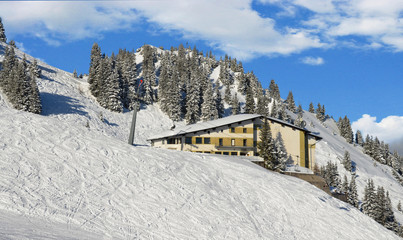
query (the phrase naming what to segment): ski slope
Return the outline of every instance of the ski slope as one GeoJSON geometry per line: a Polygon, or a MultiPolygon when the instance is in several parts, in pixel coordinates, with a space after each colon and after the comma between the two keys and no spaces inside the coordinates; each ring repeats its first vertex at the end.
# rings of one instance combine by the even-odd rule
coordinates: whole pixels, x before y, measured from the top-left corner
{"type": "MultiPolygon", "coordinates": [[[[135,140],[136,146],[127,145],[127,136],[132,113],[115,113],[102,109],[90,95],[86,81],[73,78],[71,74],[39,62],[43,76],[38,82],[44,109],[42,116],[11,109],[1,94],[0,104],[0,238],[11,239],[197,239],[394,239],[401,239],[354,208],[347,204],[331,197],[315,187],[301,180],[268,171],[242,158],[183,152],[151,148],[145,139],[170,127],[173,123],[158,109],[158,105],[145,107],[139,112],[135,140]]],[[[322,161],[337,150],[335,141],[326,147],[321,143],[318,157],[322,161]]],[[[371,169],[369,173],[378,174],[371,169]]],[[[398,192],[398,187],[392,186],[398,192]]]]}

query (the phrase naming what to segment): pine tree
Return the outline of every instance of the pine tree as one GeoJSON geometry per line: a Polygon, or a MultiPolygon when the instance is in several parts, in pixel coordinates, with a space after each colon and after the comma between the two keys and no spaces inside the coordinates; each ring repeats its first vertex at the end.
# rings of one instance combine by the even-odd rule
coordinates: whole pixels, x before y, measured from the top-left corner
{"type": "Polygon", "coordinates": [[[272,107],[270,112],[270,116],[274,118],[278,118],[278,111],[277,107],[276,102],[274,99],[273,102],[272,107]]]}
{"type": "Polygon", "coordinates": [[[251,114],[255,112],[255,104],[252,90],[253,89],[249,88],[247,90],[245,106],[244,111],[244,113],[251,114]]]}
{"type": "Polygon", "coordinates": [[[375,217],[375,211],[376,199],[376,195],[373,181],[370,179],[369,179],[365,188],[364,193],[364,197],[362,205],[362,209],[363,213],[373,218],[375,217]]]}
{"type": "Polygon", "coordinates": [[[274,142],[274,155],[276,160],[274,165],[274,169],[272,170],[277,170],[284,171],[286,168],[286,164],[288,160],[288,155],[284,145],[284,143],[280,132],[279,132],[276,137],[275,141],[274,142]]]}
{"type": "Polygon", "coordinates": [[[275,147],[271,132],[270,126],[266,118],[265,119],[262,128],[260,132],[260,141],[257,145],[258,151],[259,156],[263,158],[265,165],[265,167],[273,171],[275,164],[276,166],[275,162],[276,160],[274,155],[275,147]]]}
{"type": "Polygon", "coordinates": [[[186,109],[186,114],[185,118],[188,125],[189,124],[195,123],[200,120],[200,89],[197,83],[198,83],[198,78],[197,73],[193,72],[191,74],[191,79],[188,85],[187,84],[186,109]]]}
{"type": "Polygon", "coordinates": [[[395,218],[394,213],[392,209],[391,199],[390,198],[389,193],[390,192],[386,191],[385,201],[383,203],[383,208],[382,224],[388,229],[396,232],[398,228],[398,225],[395,218]]]}
{"type": "Polygon", "coordinates": [[[295,112],[296,110],[296,108],[293,96],[292,91],[290,91],[286,100],[287,105],[287,109],[291,111],[291,112],[295,112]]]}
{"type": "Polygon", "coordinates": [[[355,177],[354,173],[351,177],[350,184],[348,190],[348,203],[349,203],[353,206],[357,208],[359,207],[359,203],[357,189],[355,178],[355,177]]]}
{"type": "Polygon", "coordinates": [[[363,138],[362,134],[360,130],[357,130],[355,137],[355,140],[356,144],[361,145],[359,146],[363,146],[364,141],[363,138]]]}
{"type": "Polygon", "coordinates": [[[7,41],[6,34],[5,36],[5,31],[2,21],[1,16],[0,18],[0,42],[2,42],[6,43],[7,41]]]}
{"type": "Polygon", "coordinates": [[[90,86],[89,87],[91,92],[94,97],[98,97],[100,93],[102,87],[101,83],[102,79],[99,77],[103,77],[101,73],[102,69],[101,68],[102,57],[101,53],[101,49],[98,45],[97,43],[94,43],[92,47],[90,58],[90,64],[88,82],[90,86]]]}
{"type": "Polygon", "coordinates": [[[344,175],[343,181],[341,187],[341,191],[347,195],[348,195],[349,187],[348,179],[346,175],[344,175]]]}
{"type": "Polygon", "coordinates": [[[75,68],[73,72],[73,77],[76,78],[78,78],[77,72],[75,68]]]}
{"type": "Polygon", "coordinates": [[[269,96],[277,101],[281,100],[280,99],[280,93],[278,85],[276,84],[274,80],[271,80],[269,87],[269,96]]]}
{"type": "Polygon", "coordinates": [[[398,211],[402,212],[402,208],[401,201],[399,201],[397,205],[397,207],[398,211]]]}
{"type": "Polygon", "coordinates": [[[235,93],[232,99],[231,104],[231,109],[232,115],[235,115],[240,113],[240,104],[238,100],[237,93],[235,93]]]}
{"type": "Polygon", "coordinates": [[[216,107],[216,103],[213,97],[213,91],[212,86],[213,85],[209,84],[203,96],[204,101],[203,101],[201,109],[201,117],[203,121],[207,121],[217,119],[218,117],[218,112],[216,107]]]}
{"type": "Polygon", "coordinates": [[[219,90],[219,83],[217,83],[215,87],[215,99],[217,112],[217,116],[218,118],[222,118],[224,115],[224,111],[225,111],[223,102],[221,94],[219,90]]]}
{"type": "Polygon", "coordinates": [[[315,111],[312,101],[309,106],[309,112],[311,113],[315,113],[315,111]]]}
{"type": "Polygon", "coordinates": [[[346,170],[350,172],[352,172],[352,163],[350,155],[351,154],[347,151],[345,151],[344,156],[342,163],[346,170]]]}
{"type": "Polygon", "coordinates": [[[319,102],[316,110],[316,115],[317,119],[321,121],[321,122],[325,121],[324,106],[322,107],[320,103],[319,102]]]}
{"type": "Polygon", "coordinates": [[[256,113],[261,115],[264,116],[268,116],[268,107],[267,103],[266,98],[262,93],[258,98],[256,110],[256,113]]]}

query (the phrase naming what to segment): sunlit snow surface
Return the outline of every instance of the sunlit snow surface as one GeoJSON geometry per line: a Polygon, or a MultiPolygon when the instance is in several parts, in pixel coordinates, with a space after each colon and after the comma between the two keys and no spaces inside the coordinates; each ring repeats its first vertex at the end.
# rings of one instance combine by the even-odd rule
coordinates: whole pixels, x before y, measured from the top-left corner
{"type": "MultiPolygon", "coordinates": [[[[38,80],[45,113],[41,116],[10,109],[2,96],[0,106],[0,239],[202,239],[399,239],[397,236],[347,204],[335,199],[304,181],[270,172],[246,160],[239,158],[156,149],[149,147],[145,139],[171,127],[172,122],[160,112],[157,105],[148,107],[139,112],[136,134],[136,148],[126,143],[131,116],[130,112],[122,114],[110,112],[99,107],[95,100],[88,94],[88,87],[85,81],[73,79],[70,74],[40,63],[43,68],[43,78],[38,80]],[[105,120],[101,121],[100,112],[105,120]]],[[[322,161],[337,150],[334,145],[340,143],[331,136],[318,146],[318,158],[322,161]]],[[[396,185],[386,172],[374,182],[393,184],[389,187],[394,195],[401,198],[403,189],[396,185]]],[[[383,173],[368,162],[366,167],[359,165],[359,184],[363,184],[366,172],[376,174],[383,173]]],[[[361,160],[357,164],[365,163],[366,158],[357,153],[361,160]]]]}

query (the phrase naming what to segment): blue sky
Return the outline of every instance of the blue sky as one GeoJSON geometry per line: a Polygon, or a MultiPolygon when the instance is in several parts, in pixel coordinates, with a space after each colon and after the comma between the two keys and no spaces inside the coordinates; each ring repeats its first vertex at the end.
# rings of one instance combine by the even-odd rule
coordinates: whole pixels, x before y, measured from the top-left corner
{"type": "Polygon", "coordinates": [[[0,12],[8,39],[13,39],[28,53],[64,70],[72,72],[75,68],[80,73],[88,72],[90,50],[93,43],[98,42],[104,52],[108,54],[121,48],[136,49],[145,43],[166,48],[181,44],[195,46],[204,52],[211,50],[218,57],[227,54],[242,61],[245,69],[254,72],[266,88],[272,78],[278,83],[282,97],[286,98],[289,91],[293,92],[295,100],[307,109],[310,102],[324,104],[328,114],[336,118],[346,115],[354,122],[353,127],[391,142],[403,140],[403,67],[403,0],[353,0],[349,1],[315,0],[224,0],[220,1],[206,0],[160,0],[156,1],[78,1],[38,2],[0,1],[0,12]]]}

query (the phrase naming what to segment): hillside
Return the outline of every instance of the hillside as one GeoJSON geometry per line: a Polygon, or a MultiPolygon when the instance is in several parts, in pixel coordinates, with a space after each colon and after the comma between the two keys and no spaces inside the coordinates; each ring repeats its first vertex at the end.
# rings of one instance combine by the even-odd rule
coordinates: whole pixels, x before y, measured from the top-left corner
{"type": "MultiPolygon", "coordinates": [[[[38,82],[43,105],[43,115],[37,115],[11,109],[1,95],[0,104],[0,153],[0,210],[7,216],[22,215],[28,218],[10,217],[9,227],[0,227],[0,235],[18,239],[22,236],[29,236],[32,229],[23,223],[18,232],[12,223],[19,224],[25,221],[37,222],[40,238],[51,238],[59,232],[58,239],[85,238],[100,238],[90,234],[95,233],[105,239],[176,239],[180,238],[205,239],[350,239],[352,235],[356,239],[400,239],[395,235],[348,204],[335,199],[304,181],[270,172],[242,158],[180,152],[150,148],[146,138],[172,126],[172,121],[159,110],[158,104],[143,107],[138,116],[135,142],[139,145],[134,147],[126,144],[131,116],[131,112],[115,113],[104,109],[89,95],[87,81],[73,78],[71,74],[39,62],[43,76],[38,82]],[[55,232],[46,233],[46,222],[55,232]],[[63,225],[70,234],[61,232],[63,225]]],[[[350,147],[340,136],[335,136],[330,122],[327,129],[306,112],[305,118],[315,123],[314,131],[318,131],[324,139],[318,143],[318,162],[323,163],[343,155],[343,148],[351,148],[353,160],[357,163],[358,180],[361,199],[364,181],[370,177],[390,191],[394,200],[403,199],[403,190],[388,172],[386,167],[376,166],[356,148],[350,147]]]]}

